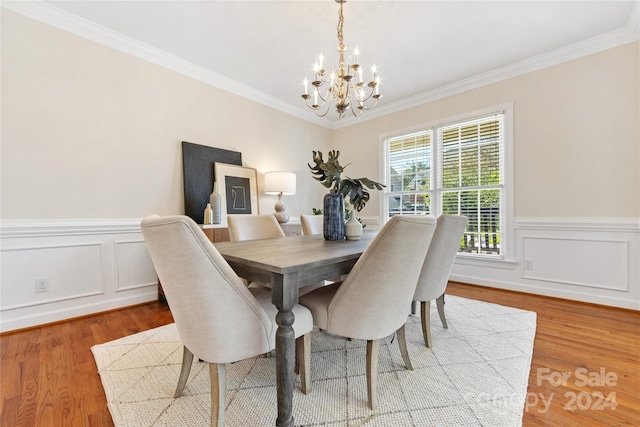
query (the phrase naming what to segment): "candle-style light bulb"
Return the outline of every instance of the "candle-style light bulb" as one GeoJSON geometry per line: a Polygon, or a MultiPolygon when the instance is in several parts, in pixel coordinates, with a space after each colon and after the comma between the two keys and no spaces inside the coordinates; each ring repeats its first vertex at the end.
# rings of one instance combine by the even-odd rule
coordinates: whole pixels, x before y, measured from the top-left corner
{"type": "Polygon", "coordinates": [[[323,63],[324,57],[322,53],[319,56],[318,60],[319,64],[319,69],[322,69],[323,67],[323,63]]]}
{"type": "Polygon", "coordinates": [[[354,50],[355,59],[355,63],[356,65],[359,64],[358,59],[359,53],[359,49],[357,46],[354,50]]]}
{"type": "Polygon", "coordinates": [[[375,65],[375,64],[371,67],[372,77],[372,81],[375,81],[376,79],[376,73],[377,69],[375,65]]]}
{"type": "Polygon", "coordinates": [[[304,90],[304,94],[307,95],[308,93],[308,81],[306,78],[303,80],[304,90]]]}

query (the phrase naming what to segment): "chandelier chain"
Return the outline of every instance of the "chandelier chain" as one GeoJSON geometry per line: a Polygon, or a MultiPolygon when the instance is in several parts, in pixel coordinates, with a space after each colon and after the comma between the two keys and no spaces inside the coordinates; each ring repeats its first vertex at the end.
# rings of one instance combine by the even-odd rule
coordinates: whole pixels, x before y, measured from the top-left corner
{"type": "Polygon", "coordinates": [[[339,21],[337,27],[337,34],[339,43],[339,47],[343,46],[343,27],[344,23],[343,8],[343,3],[340,3],[340,5],[338,13],[339,21]]]}

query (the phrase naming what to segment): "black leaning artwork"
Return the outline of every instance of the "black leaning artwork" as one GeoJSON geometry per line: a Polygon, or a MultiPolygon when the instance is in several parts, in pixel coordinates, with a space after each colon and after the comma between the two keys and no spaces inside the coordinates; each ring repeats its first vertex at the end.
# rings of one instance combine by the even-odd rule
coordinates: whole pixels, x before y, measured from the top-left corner
{"type": "Polygon", "coordinates": [[[242,156],[240,152],[227,150],[191,143],[186,141],[182,141],[184,192],[184,206],[185,214],[199,224],[204,222],[203,214],[213,188],[214,176],[214,163],[232,164],[238,166],[242,165],[242,156]]]}

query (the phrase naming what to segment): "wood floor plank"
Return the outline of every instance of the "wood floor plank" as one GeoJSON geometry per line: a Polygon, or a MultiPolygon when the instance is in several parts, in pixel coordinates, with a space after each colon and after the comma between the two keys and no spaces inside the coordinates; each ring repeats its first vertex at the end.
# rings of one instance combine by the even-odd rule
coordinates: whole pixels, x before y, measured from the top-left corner
{"type": "MultiPolygon", "coordinates": [[[[529,382],[527,404],[523,413],[524,427],[547,426],[639,426],[640,415],[640,312],[451,282],[447,290],[448,294],[534,311],[537,315],[537,330],[529,382]],[[579,369],[597,373],[603,367],[617,375],[616,386],[593,386],[576,384],[575,373],[579,369]],[[572,408],[571,398],[581,396],[585,404],[587,399],[594,403],[593,393],[615,392],[617,407],[613,409],[572,408]],[[564,385],[555,385],[545,379],[551,374],[572,373],[572,378],[564,385]]],[[[113,426],[94,359],[90,350],[92,346],[174,322],[166,303],[155,302],[137,306],[2,335],[0,339],[0,426],[31,427],[85,426],[108,427],[113,426]]]]}

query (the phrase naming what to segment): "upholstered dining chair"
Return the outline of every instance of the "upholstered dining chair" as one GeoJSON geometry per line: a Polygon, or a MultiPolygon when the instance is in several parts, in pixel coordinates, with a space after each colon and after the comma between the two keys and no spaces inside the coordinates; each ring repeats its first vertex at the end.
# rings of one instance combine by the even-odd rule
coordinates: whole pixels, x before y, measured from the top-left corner
{"type": "Polygon", "coordinates": [[[405,365],[410,371],[412,367],[407,349],[404,326],[407,319],[407,308],[411,303],[419,275],[436,226],[435,217],[423,216],[398,215],[391,218],[379,231],[343,282],[321,288],[300,297],[300,304],[306,306],[312,312],[315,325],[320,329],[339,336],[367,341],[366,371],[369,409],[375,410],[378,404],[377,391],[378,357],[381,339],[397,332],[398,342],[405,365]]]}
{"type": "MultiPolygon", "coordinates": [[[[230,240],[235,241],[254,240],[271,238],[286,237],[284,232],[274,215],[270,214],[262,215],[228,215],[227,218],[230,240]]],[[[312,284],[308,284],[299,288],[299,296],[325,285],[324,281],[312,284]]],[[[252,288],[256,288],[270,289],[271,285],[268,283],[252,282],[247,285],[252,288]]]]}
{"type": "MultiPolygon", "coordinates": [[[[285,237],[285,233],[279,224],[275,216],[271,214],[265,214],[261,215],[227,215],[227,222],[230,241],[236,241],[255,240],[273,238],[285,237]]],[[[254,288],[257,287],[265,289],[271,289],[268,284],[256,282],[246,282],[247,285],[254,288]]]]}
{"type": "MultiPolygon", "coordinates": [[[[225,397],[225,364],[261,355],[274,349],[277,326],[275,319],[278,310],[271,302],[270,292],[260,289],[247,288],[195,222],[187,216],[174,216],[160,217],[155,215],[144,218],[140,225],[152,260],[162,284],[181,340],[184,346],[182,366],[174,398],[180,396],[186,384],[194,355],[208,363],[211,382],[211,426],[222,426],[224,419],[225,397]]],[[[293,310],[295,317],[293,327],[299,352],[305,356],[298,361],[301,375],[302,391],[306,394],[309,381],[309,367],[306,363],[309,355],[309,334],[314,326],[310,311],[297,304],[293,310]]]]}
{"type": "Polygon", "coordinates": [[[230,241],[254,240],[281,237],[285,237],[285,233],[279,224],[275,216],[271,214],[265,214],[261,215],[228,215],[227,219],[230,241]]]}
{"type": "Polygon", "coordinates": [[[435,300],[440,319],[444,328],[448,328],[444,310],[444,296],[446,288],[453,265],[467,222],[467,217],[456,215],[440,215],[437,219],[437,226],[423,265],[413,300],[420,303],[420,312],[423,336],[426,347],[431,348],[432,342],[430,324],[430,316],[431,300],[435,300]]]}
{"type": "Polygon", "coordinates": [[[304,214],[300,216],[302,231],[302,235],[308,235],[323,234],[323,227],[324,215],[304,215],[304,214]]]}
{"type": "MultiPolygon", "coordinates": [[[[319,235],[323,234],[324,215],[304,215],[300,215],[301,226],[303,235],[319,235]]],[[[345,275],[327,279],[327,283],[333,283],[341,281],[347,276],[345,275]]],[[[311,287],[308,291],[305,287],[303,293],[307,293],[311,290],[311,287]]]]}

